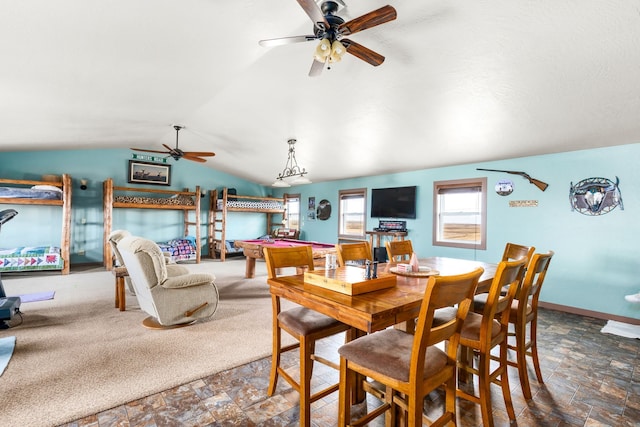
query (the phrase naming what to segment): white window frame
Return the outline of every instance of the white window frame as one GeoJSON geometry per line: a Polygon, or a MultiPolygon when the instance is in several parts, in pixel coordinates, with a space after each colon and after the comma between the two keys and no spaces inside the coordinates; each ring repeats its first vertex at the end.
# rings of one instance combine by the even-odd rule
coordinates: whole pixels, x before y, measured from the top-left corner
{"type": "Polygon", "coordinates": [[[487,177],[480,178],[440,181],[434,181],[433,202],[433,238],[432,242],[434,246],[443,246],[459,248],[478,249],[486,250],[487,232],[487,177]],[[451,217],[458,216],[473,216],[475,223],[471,223],[480,235],[474,241],[468,240],[446,239],[443,235],[443,228],[441,225],[443,216],[447,216],[451,217]],[[477,197],[476,206],[460,211],[441,212],[442,204],[447,193],[451,195],[463,192],[476,193],[477,197]]]}
{"type": "Polygon", "coordinates": [[[286,211],[285,215],[285,227],[291,229],[295,229],[300,230],[300,206],[301,194],[284,194],[284,198],[286,211]],[[295,203],[297,204],[297,212],[295,212],[295,209],[291,209],[291,204],[295,203]]]}
{"type": "Polygon", "coordinates": [[[365,232],[366,228],[367,210],[366,212],[367,204],[367,188],[359,188],[355,189],[339,190],[338,205],[338,239],[349,239],[360,240],[365,239],[366,234],[365,232]],[[345,216],[348,215],[360,215],[362,223],[362,233],[347,233],[342,231],[346,231],[345,216]],[[361,212],[343,212],[343,199],[352,198],[359,198],[362,197],[362,203],[361,212]]]}

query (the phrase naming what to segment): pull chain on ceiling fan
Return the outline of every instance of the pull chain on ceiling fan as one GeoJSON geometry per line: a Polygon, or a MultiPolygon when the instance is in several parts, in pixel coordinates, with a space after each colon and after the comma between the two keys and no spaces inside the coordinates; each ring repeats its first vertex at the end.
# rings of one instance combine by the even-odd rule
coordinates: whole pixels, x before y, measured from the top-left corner
{"type": "Polygon", "coordinates": [[[203,163],[207,160],[200,157],[211,157],[216,155],[212,152],[204,152],[182,151],[179,147],[179,131],[185,128],[184,126],[174,125],[173,127],[176,131],[176,144],[174,149],[165,144],[161,144],[168,150],[166,151],[150,150],[146,149],[136,148],[131,148],[131,150],[145,152],[159,153],[166,154],[176,160],[176,161],[182,158],[189,160],[203,163]]]}
{"type": "MultiPolygon", "coordinates": [[[[326,64],[340,61],[345,52],[349,53],[374,66],[384,63],[385,57],[353,41],[342,37],[371,28],[396,19],[397,15],[396,9],[388,5],[346,22],[336,14],[340,5],[335,1],[324,1],[319,8],[314,0],[296,0],[314,23],[314,34],[263,40],[258,43],[262,46],[269,47],[315,40],[321,40],[314,53],[314,59],[309,75],[316,76],[320,74],[326,64]]],[[[339,1],[344,6],[345,2],[339,1]]]]}

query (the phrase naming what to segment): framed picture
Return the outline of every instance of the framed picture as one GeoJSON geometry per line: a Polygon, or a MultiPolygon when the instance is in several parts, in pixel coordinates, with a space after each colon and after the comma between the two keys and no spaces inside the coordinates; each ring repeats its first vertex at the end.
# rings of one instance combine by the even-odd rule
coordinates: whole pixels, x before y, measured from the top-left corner
{"type": "Polygon", "coordinates": [[[160,185],[170,186],[171,170],[171,165],[167,164],[159,164],[143,162],[135,160],[129,160],[128,177],[128,183],[134,183],[160,185]]]}

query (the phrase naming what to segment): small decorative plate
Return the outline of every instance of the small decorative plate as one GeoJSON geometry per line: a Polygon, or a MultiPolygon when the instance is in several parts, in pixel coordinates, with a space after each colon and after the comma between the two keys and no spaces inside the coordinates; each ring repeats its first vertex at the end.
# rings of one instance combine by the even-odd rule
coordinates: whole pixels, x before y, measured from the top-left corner
{"type": "Polygon", "coordinates": [[[392,273],[403,276],[412,277],[428,277],[434,275],[439,275],[439,271],[430,268],[425,266],[420,268],[420,270],[416,272],[414,271],[409,272],[405,271],[398,271],[396,267],[392,267],[388,270],[392,273]]]}

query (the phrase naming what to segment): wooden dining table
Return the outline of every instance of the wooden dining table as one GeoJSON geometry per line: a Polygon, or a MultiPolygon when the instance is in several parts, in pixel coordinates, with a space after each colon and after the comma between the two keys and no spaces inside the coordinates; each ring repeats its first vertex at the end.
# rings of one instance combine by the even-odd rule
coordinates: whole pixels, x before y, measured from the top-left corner
{"type": "MultiPolygon", "coordinates": [[[[327,315],[355,328],[357,333],[353,338],[384,329],[392,326],[410,332],[415,331],[415,321],[418,316],[429,276],[419,277],[397,274],[396,286],[355,295],[348,295],[304,282],[304,273],[267,279],[272,294],[327,315]]],[[[430,257],[419,260],[420,266],[435,270],[440,275],[454,275],[468,273],[479,267],[485,269],[479,280],[476,293],[487,292],[495,274],[497,265],[483,262],[443,257],[430,257]]],[[[365,399],[364,387],[367,383],[366,378],[360,378],[356,381],[358,385],[355,390],[354,402],[361,402],[365,399]]],[[[379,271],[387,273],[398,263],[385,263],[378,266],[379,271]]]]}
{"type": "MultiPolygon", "coordinates": [[[[407,322],[411,322],[418,317],[428,278],[407,276],[398,274],[396,286],[352,296],[344,294],[304,282],[304,274],[297,274],[268,279],[271,293],[285,299],[332,317],[365,333],[370,333],[407,322]]],[[[469,272],[481,266],[484,270],[479,282],[476,293],[487,292],[495,274],[497,265],[483,262],[443,257],[431,257],[418,260],[420,265],[436,271],[441,275],[455,275],[469,272]]],[[[388,271],[397,263],[386,263],[379,266],[379,271],[388,271]]]]}

